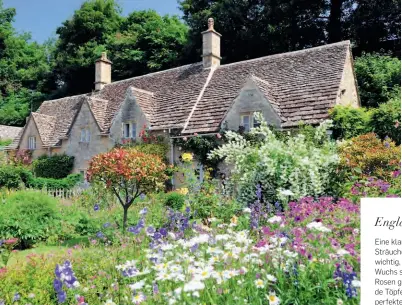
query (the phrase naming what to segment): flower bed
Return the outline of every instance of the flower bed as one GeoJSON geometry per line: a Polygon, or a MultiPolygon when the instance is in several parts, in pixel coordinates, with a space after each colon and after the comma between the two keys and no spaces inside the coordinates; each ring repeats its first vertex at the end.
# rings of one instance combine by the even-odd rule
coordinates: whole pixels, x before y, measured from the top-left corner
{"type": "Polygon", "coordinates": [[[174,212],[167,213],[168,223],[159,229],[145,223],[146,209],[141,211],[138,224],[128,228],[127,236],[119,236],[116,231],[113,244],[107,237],[110,233],[104,231],[86,248],[77,247],[54,255],[30,256],[25,264],[17,264],[0,275],[0,300],[10,305],[16,297],[23,304],[130,304],[338,304],[359,304],[359,207],[345,199],[336,202],[331,198],[321,198],[317,201],[309,197],[289,204],[289,209],[275,214],[269,213],[262,215],[258,227],[250,228],[250,210],[246,209],[244,214],[233,217],[231,223],[224,223],[215,218],[209,227],[194,223],[188,208],[184,213],[174,212]]]}

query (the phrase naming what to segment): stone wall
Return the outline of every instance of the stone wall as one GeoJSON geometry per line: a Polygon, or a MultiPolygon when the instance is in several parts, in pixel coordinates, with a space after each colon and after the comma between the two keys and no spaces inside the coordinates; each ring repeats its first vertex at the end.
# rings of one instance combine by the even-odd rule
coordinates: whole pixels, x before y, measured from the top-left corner
{"type": "Polygon", "coordinates": [[[356,82],[354,74],[353,64],[353,60],[350,52],[347,52],[347,56],[339,90],[338,92],[336,104],[344,105],[345,106],[360,107],[360,103],[359,101],[356,82]]]}
{"type": "Polygon", "coordinates": [[[43,155],[48,154],[48,149],[43,147],[43,144],[41,140],[40,136],[33,118],[31,116],[27,124],[24,132],[21,138],[20,143],[20,150],[24,150],[28,149],[28,138],[32,136],[36,137],[36,149],[32,151],[32,158],[35,159],[43,155]]]}
{"type": "MultiPolygon", "coordinates": [[[[71,130],[69,138],[67,141],[65,150],[66,154],[75,157],[73,172],[79,172],[83,171],[85,172],[92,157],[100,153],[110,150],[113,146],[113,142],[106,136],[101,136],[99,128],[87,103],[84,103],[71,130]],[[89,128],[91,134],[89,143],[81,142],[81,129],[89,128]]],[[[61,152],[64,149],[60,149],[61,152]]]]}

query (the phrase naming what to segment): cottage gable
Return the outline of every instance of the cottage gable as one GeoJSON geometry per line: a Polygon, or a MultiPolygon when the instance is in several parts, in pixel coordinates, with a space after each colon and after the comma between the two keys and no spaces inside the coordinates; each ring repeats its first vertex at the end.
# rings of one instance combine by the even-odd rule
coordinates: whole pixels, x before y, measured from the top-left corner
{"type": "Polygon", "coordinates": [[[346,58],[339,88],[336,101],[336,104],[355,107],[360,107],[360,100],[358,95],[357,84],[354,71],[352,54],[349,49],[346,54],[346,58]]]}
{"type": "Polygon", "coordinates": [[[251,76],[247,81],[240,91],[238,95],[234,100],[229,110],[225,115],[221,125],[222,128],[227,128],[230,130],[238,130],[240,125],[247,129],[252,126],[255,121],[254,116],[255,112],[261,112],[264,118],[268,123],[270,125],[280,127],[281,123],[281,119],[278,113],[279,109],[276,104],[271,91],[268,84],[253,76],[251,76]],[[244,121],[246,118],[248,122],[248,126],[244,126],[244,121]]]}

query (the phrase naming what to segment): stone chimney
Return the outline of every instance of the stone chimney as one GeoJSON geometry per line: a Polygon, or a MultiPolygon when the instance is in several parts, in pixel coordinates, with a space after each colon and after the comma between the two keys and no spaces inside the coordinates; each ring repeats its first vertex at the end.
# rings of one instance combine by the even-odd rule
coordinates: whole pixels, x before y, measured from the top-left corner
{"type": "Polygon", "coordinates": [[[220,46],[221,34],[220,34],[214,30],[214,22],[213,18],[208,18],[208,30],[202,32],[203,40],[203,46],[202,55],[204,68],[216,67],[220,65],[221,58],[220,53],[220,46]]]}
{"type": "Polygon", "coordinates": [[[111,67],[112,63],[107,57],[107,56],[106,52],[102,52],[101,58],[97,59],[95,63],[95,90],[98,91],[102,89],[105,85],[111,83],[111,67]]]}

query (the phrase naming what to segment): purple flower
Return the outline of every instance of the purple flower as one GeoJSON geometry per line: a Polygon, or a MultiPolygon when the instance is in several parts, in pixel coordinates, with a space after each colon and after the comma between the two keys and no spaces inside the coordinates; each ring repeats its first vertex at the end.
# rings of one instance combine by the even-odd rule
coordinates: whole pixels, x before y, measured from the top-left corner
{"type": "Polygon", "coordinates": [[[56,292],[60,292],[58,291],[62,290],[62,282],[58,279],[54,279],[53,284],[53,286],[56,292]]]}
{"type": "Polygon", "coordinates": [[[103,227],[106,228],[110,227],[112,225],[108,222],[104,224],[103,227]]]}
{"type": "Polygon", "coordinates": [[[146,198],[146,195],[143,193],[140,194],[140,199],[143,200],[146,198]]]}
{"type": "Polygon", "coordinates": [[[104,238],[105,236],[100,230],[96,235],[96,237],[100,238],[104,238]]]}
{"type": "Polygon", "coordinates": [[[95,210],[93,211],[99,211],[100,207],[100,205],[99,204],[95,204],[93,209],[95,210]]]}
{"type": "Polygon", "coordinates": [[[192,247],[191,245],[190,251],[192,252],[196,252],[198,249],[199,246],[196,242],[192,247]]]}
{"type": "Polygon", "coordinates": [[[148,210],[146,207],[142,209],[139,213],[141,216],[146,215],[148,211],[148,210]]]}
{"type": "Polygon", "coordinates": [[[162,236],[165,237],[167,236],[168,232],[165,228],[161,228],[159,231],[162,236]]]}
{"type": "Polygon", "coordinates": [[[153,294],[156,295],[159,293],[159,289],[157,283],[154,282],[153,285],[153,294]]]}
{"type": "Polygon", "coordinates": [[[13,302],[15,302],[19,300],[20,300],[21,297],[19,293],[18,292],[14,294],[13,298],[13,302]]]}
{"type": "Polygon", "coordinates": [[[155,233],[155,231],[156,231],[154,227],[150,226],[146,229],[147,234],[151,235],[155,233]]]}
{"type": "Polygon", "coordinates": [[[392,173],[393,178],[396,178],[400,176],[401,174],[401,170],[399,169],[395,171],[392,173]]]}
{"type": "Polygon", "coordinates": [[[66,300],[67,296],[65,291],[59,291],[57,294],[58,303],[64,303],[66,300]]]}

